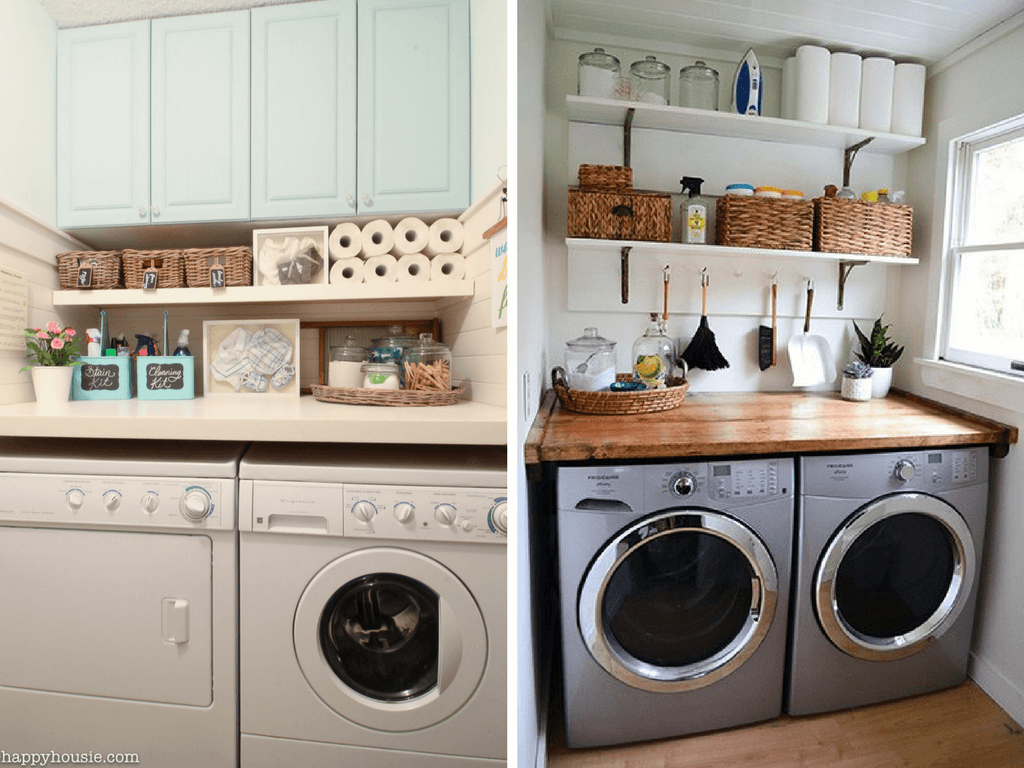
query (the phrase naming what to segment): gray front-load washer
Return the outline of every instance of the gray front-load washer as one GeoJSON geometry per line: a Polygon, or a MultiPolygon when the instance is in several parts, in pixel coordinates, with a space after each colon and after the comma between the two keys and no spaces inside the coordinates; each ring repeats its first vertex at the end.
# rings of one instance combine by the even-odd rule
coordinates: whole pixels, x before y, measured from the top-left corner
{"type": "Polygon", "coordinates": [[[795,493],[793,459],[772,458],[753,460],[717,460],[642,465],[561,467],[558,471],[558,532],[565,715],[568,746],[581,747],[645,740],[734,726],[775,717],[781,713],[795,493]]]}
{"type": "Polygon", "coordinates": [[[988,469],[987,448],[976,447],[801,458],[801,480],[787,712],[808,714],[863,705],[940,689],[961,683],[966,676],[986,516],[988,469]]]}

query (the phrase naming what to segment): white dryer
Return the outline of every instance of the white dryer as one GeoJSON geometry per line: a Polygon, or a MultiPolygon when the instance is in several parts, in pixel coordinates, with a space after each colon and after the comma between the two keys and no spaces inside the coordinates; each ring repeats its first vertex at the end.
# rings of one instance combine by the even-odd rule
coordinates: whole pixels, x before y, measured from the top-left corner
{"type": "Polygon", "coordinates": [[[802,463],[787,711],[798,715],[848,708],[931,691],[958,684],[966,677],[987,510],[988,455],[985,447],[803,457],[802,463]]]}
{"type": "Polygon", "coordinates": [[[241,765],[245,768],[357,766],[364,768],[495,768],[506,756],[506,459],[504,449],[433,446],[404,446],[257,444],[247,453],[240,466],[240,637],[241,765]]]}
{"type": "Polygon", "coordinates": [[[236,471],[245,444],[17,438],[0,442],[0,615],[4,624],[0,646],[0,747],[8,753],[89,754],[89,761],[137,763],[154,768],[177,768],[188,765],[223,768],[237,766],[236,471]]]}

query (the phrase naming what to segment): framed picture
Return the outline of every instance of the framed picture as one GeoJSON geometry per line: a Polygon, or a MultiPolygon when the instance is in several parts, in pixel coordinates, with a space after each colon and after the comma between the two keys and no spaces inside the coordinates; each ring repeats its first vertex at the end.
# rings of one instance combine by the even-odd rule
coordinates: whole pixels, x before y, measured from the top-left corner
{"type": "Polygon", "coordinates": [[[312,226],[288,228],[253,230],[253,282],[254,286],[273,285],[297,285],[310,284],[327,285],[329,271],[328,248],[329,226],[312,226]]]}
{"type": "Polygon", "coordinates": [[[300,322],[296,319],[277,320],[205,321],[203,325],[203,360],[204,394],[208,396],[225,395],[238,395],[267,397],[278,396],[298,397],[300,393],[299,376],[300,356],[300,322]]]}

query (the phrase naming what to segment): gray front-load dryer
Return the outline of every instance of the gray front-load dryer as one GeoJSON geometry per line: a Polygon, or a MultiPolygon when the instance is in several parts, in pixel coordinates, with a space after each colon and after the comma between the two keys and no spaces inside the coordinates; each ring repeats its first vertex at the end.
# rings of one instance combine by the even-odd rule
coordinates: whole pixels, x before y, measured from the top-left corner
{"type": "Polygon", "coordinates": [[[787,712],[808,714],[863,705],[949,687],[965,680],[968,660],[986,516],[988,457],[986,448],[976,447],[801,458],[801,480],[787,712]]]}
{"type": "Polygon", "coordinates": [[[648,465],[563,467],[558,470],[558,533],[565,713],[568,746],[581,747],[639,741],[734,726],[775,717],[781,713],[795,493],[793,459],[773,458],[741,461],[723,460],[648,465]]]}

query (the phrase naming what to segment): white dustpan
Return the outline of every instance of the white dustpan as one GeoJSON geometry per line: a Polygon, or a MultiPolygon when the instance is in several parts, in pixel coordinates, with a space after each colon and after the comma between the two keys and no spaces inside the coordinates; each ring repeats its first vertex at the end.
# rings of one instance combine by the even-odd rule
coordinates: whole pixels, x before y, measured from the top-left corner
{"type": "Polygon", "coordinates": [[[832,383],[836,375],[836,364],[827,340],[822,336],[810,334],[810,321],[814,290],[812,281],[808,281],[806,310],[803,334],[794,337],[789,341],[788,350],[794,378],[793,387],[805,387],[832,383]]]}

